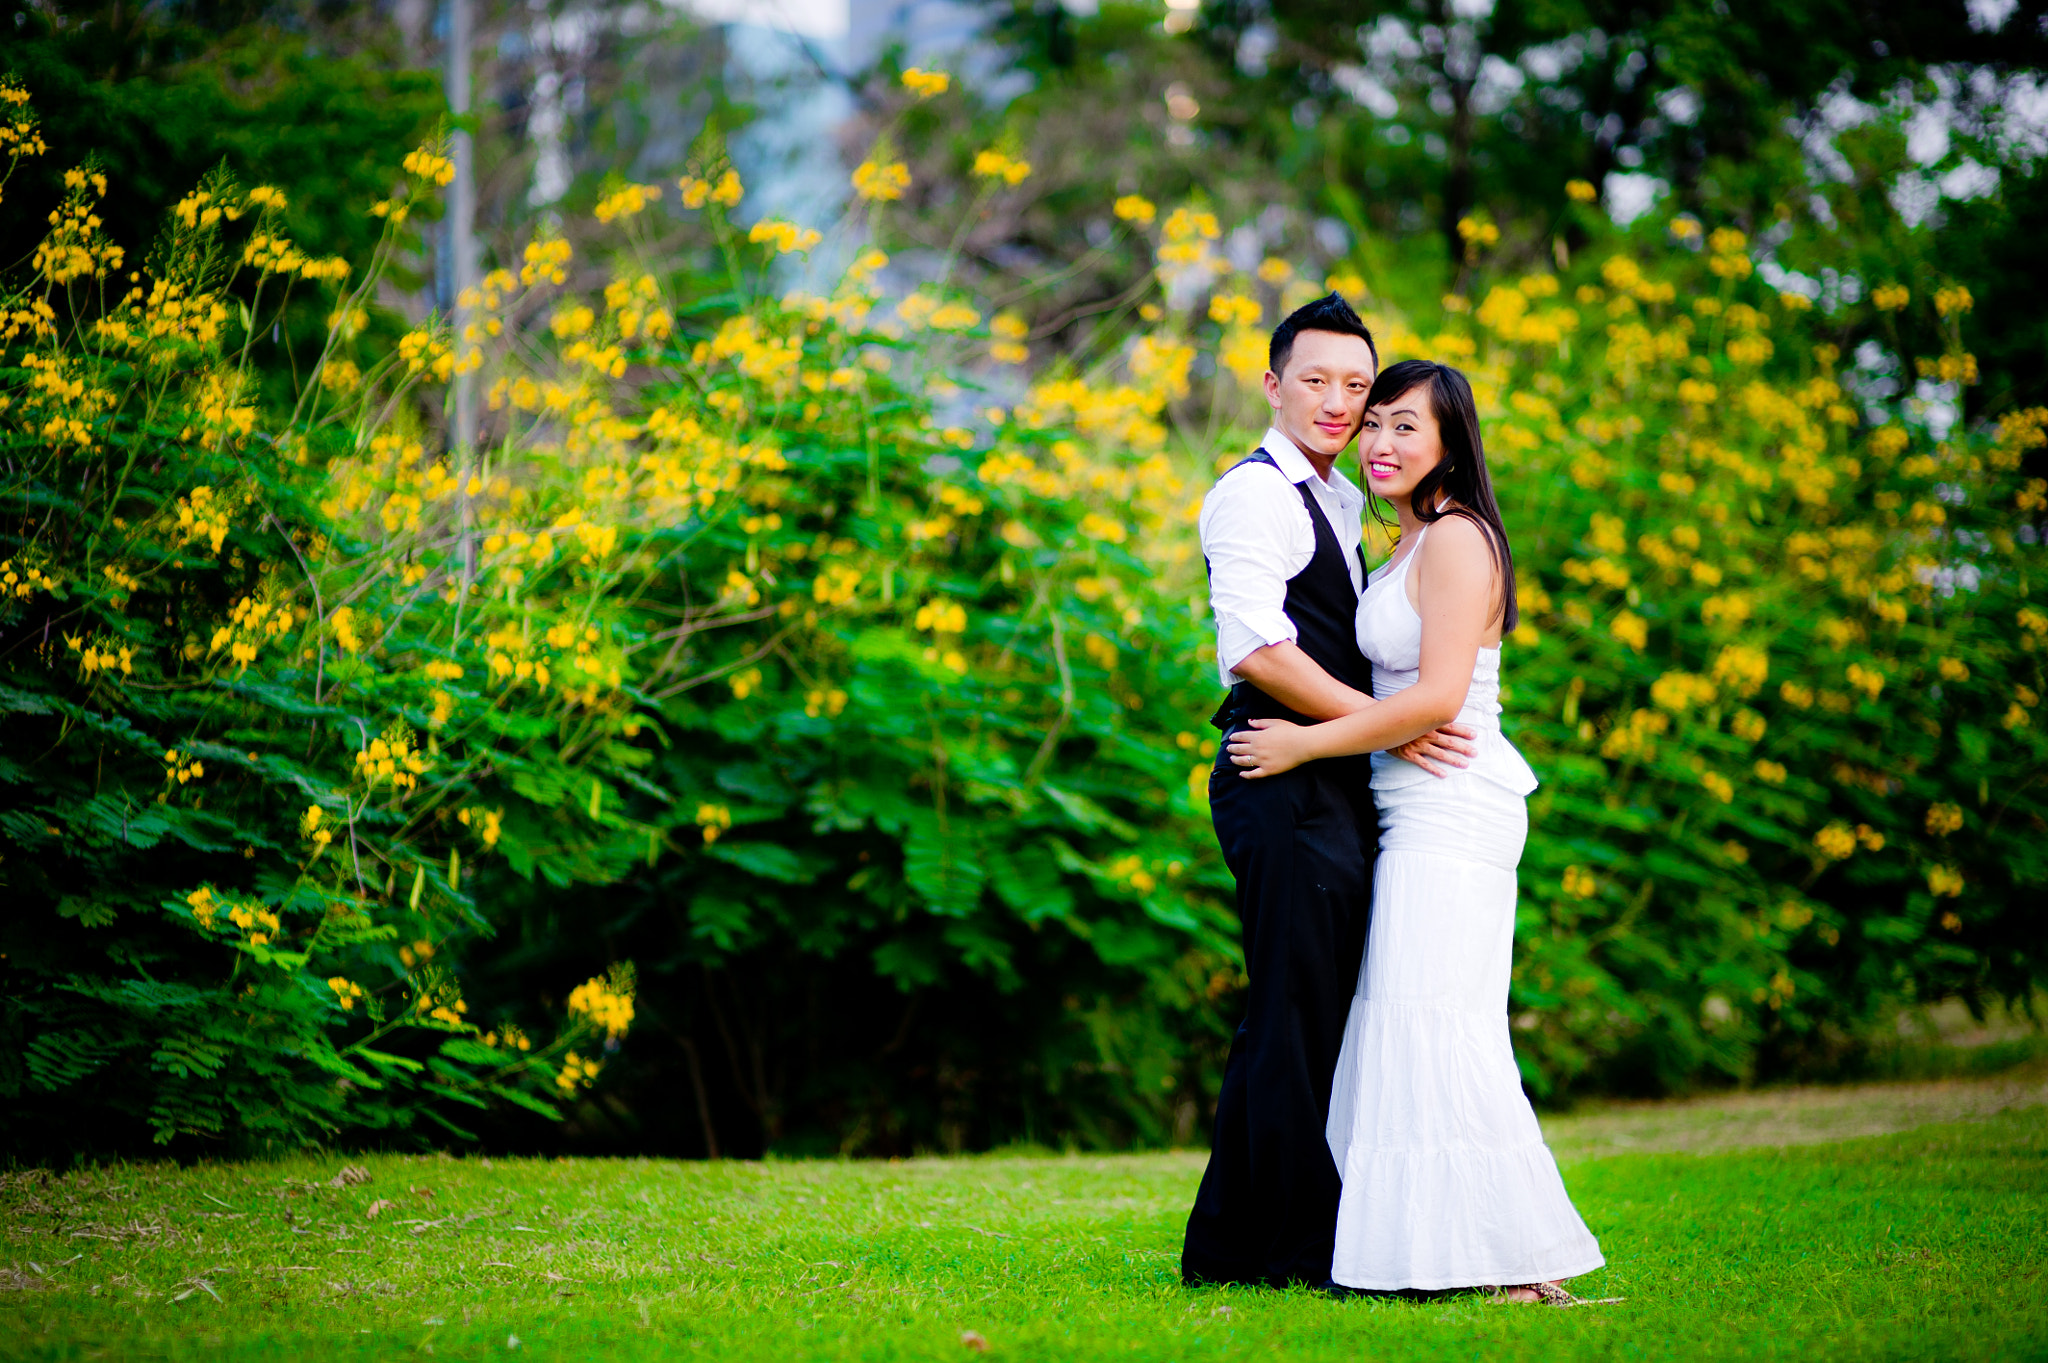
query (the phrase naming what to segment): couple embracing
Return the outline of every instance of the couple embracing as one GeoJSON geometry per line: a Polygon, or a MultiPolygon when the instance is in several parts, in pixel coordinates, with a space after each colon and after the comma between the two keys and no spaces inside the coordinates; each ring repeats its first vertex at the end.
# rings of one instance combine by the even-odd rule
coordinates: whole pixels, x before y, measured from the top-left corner
{"type": "Polygon", "coordinates": [[[1214,826],[1236,885],[1249,992],[1218,1096],[1212,1154],[1188,1223],[1182,1266],[1187,1282],[1318,1285],[1336,1294],[1489,1287],[1514,1300],[1572,1304],[1560,1283],[1605,1262],[1568,1196],[1519,1081],[1506,1016],[1519,862],[1535,775],[1499,729],[1500,639],[1517,621],[1513,559],[1488,477],[1471,386],[1456,369],[1417,359],[1380,369],[1370,331],[1334,293],[1295,311],[1273,334],[1264,386],[1275,418],[1258,451],[1221,476],[1199,517],[1227,699],[1213,721],[1226,736],[1208,786],[1214,826]],[[1399,517],[1398,549],[1368,577],[1360,548],[1367,497],[1336,467],[1355,438],[1366,486],[1399,517]]]}

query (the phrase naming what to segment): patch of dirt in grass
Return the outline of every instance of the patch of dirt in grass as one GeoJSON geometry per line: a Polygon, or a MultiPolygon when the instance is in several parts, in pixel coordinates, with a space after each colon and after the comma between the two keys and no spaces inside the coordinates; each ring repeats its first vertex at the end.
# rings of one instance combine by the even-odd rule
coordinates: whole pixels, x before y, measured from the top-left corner
{"type": "Polygon", "coordinates": [[[40,1275],[22,1272],[17,1268],[0,1268],[0,1292],[15,1292],[38,1291],[52,1287],[56,1285],[40,1275]]]}
{"type": "Polygon", "coordinates": [[[1546,1139],[1556,1155],[1568,1158],[1674,1151],[1703,1152],[1750,1147],[1812,1144],[1894,1133],[1925,1125],[1984,1119],[2012,1109],[2048,1105],[2048,1066],[2031,1065],[1998,1076],[1925,1082],[1793,1087],[1675,1100],[1597,1102],[1541,1119],[1546,1139]]]}

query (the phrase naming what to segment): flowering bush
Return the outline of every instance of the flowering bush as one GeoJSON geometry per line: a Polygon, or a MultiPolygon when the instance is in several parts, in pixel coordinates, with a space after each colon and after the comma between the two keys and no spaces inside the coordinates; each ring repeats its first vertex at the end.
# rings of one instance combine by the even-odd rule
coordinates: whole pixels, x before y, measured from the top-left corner
{"type": "MultiPolygon", "coordinates": [[[[15,1144],[215,1136],[245,1144],[411,1126],[497,1100],[549,1113],[579,1044],[620,1035],[631,1015],[629,973],[566,1014],[552,1043],[472,1020],[451,945],[484,926],[463,871],[499,843],[502,811],[476,797],[498,754],[456,722],[450,618],[408,615],[423,590],[462,594],[407,567],[422,504],[404,475],[370,514],[351,516],[352,469],[370,459],[407,469],[406,392],[433,372],[438,336],[416,332],[365,371],[324,356],[294,411],[270,412],[255,396],[248,348],[294,288],[338,286],[336,346],[363,311],[386,254],[350,289],[348,263],[305,257],[284,234],[285,196],[215,175],[176,206],[143,271],[124,271],[124,249],[104,238],[94,206],[107,184],[90,166],[73,172],[32,276],[0,308],[0,412],[8,466],[0,692],[8,895],[8,1052],[0,1076],[15,1144]],[[381,423],[362,419],[372,390],[390,404],[381,423]]],[[[413,177],[432,183],[446,161],[427,149],[407,159],[413,177]]],[[[612,766],[584,759],[558,771],[600,781],[612,766]]]]}

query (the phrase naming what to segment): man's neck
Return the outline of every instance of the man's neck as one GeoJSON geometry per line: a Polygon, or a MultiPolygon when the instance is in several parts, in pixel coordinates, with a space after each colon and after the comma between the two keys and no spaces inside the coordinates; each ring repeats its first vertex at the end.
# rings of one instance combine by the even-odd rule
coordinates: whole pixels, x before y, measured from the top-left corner
{"type": "Polygon", "coordinates": [[[1328,484],[1338,456],[1322,454],[1293,432],[1287,430],[1276,423],[1273,429],[1286,438],[1294,448],[1299,453],[1309,462],[1320,480],[1328,484]]]}

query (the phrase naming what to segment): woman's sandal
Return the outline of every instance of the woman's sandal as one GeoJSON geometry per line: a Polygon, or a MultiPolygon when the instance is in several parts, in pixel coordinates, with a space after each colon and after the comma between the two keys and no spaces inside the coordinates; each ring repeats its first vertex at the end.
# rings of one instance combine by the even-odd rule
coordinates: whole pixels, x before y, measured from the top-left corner
{"type": "Polygon", "coordinates": [[[1526,1290],[1535,1294],[1535,1302],[1529,1304],[1541,1304],[1560,1308],[1596,1304],[1618,1304],[1626,1300],[1622,1298],[1588,1299],[1577,1298],[1558,1284],[1547,1282],[1539,1282],[1492,1289],[1500,1300],[1508,1300],[1505,1293],[1516,1290],[1526,1290]]]}

